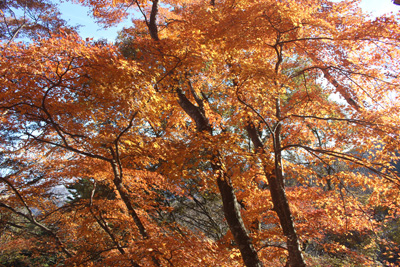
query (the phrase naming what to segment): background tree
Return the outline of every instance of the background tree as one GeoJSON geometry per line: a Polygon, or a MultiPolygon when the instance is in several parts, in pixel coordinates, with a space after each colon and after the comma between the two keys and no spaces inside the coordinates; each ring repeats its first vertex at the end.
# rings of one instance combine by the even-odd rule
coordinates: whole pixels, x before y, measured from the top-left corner
{"type": "Polygon", "coordinates": [[[355,249],[354,243],[362,237],[379,231],[382,224],[373,216],[378,206],[387,211],[393,223],[398,220],[398,176],[391,163],[399,146],[398,57],[399,22],[393,15],[372,19],[362,13],[354,1],[331,2],[327,1],[219,1],[111,2],[81,0],[103,24],[110,25],[129,15],[135,9],[143,15],[143,19],[133,19],[133,27],[124,29],[117,45],[84,41],[75,34],[63,34],[35,40],[26,45],[11,43],[2,52],[0,64],[2,125],[1,135],[5,141],[12,132],[17,138],[14,149],[7,141],[2,144],[14,162],[27,162],[21,169],[1,178],[7,196],[1,200],[1,208],[45,231],[64,264],[139,266],[253,266],[272,265],[301,266],[333,263],[330,258],[343,258],[350,263],[366,265],[378,264],[379,234],[364,242],[364,246],[355,249]],[[61,184],[76,188],[75,201],[57,206],[50,193],[61,184]],[[41,176],[36,186],[29,185],[30,177],[41,176]],[[111,190],[113,197],[103,197],[104,190],[111,190]],[[221,220],[222,214],[230,231],[221,220]]]}
{"type": "Polygon", "coordinates": [[[16,39],[21,38],[25,38],[29,39],[33,38],[37,38],[41,36],[51,36],[57,34],[61,31],[70,32],[75,31],[74,27],[69,27],[65,21],[61,19],[61,15],[56,6],[53,2],[45,0],[6,0],[1,2],[0,6],[1,14],[0,39],[10,43],[16,39]]]}

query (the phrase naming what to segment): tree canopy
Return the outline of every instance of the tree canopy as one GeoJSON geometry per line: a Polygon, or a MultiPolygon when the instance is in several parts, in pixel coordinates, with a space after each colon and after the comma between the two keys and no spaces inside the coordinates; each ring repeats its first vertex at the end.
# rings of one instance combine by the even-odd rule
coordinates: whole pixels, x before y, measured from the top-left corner
{"type": "Polygon", "coordinates": [[[399,263],[400,225],[399,171],[396,167],[400,143],[399,16],[391,14],[375,18],[363,13],[356,1],[309,0],[305,1],[245,0],[178,1],[74,0],[78,4],[88,6],[99,23],[107,27],[127,18],[132,20],[132,26],[123,29],[114,43],[83,39],[54,12],[56,5],[49,1],[9,0],[1,3],[0,98],[0,193],[0,264],[7,266],[51,265],[60,266],[310,266],[377,266],[399,263]]]}

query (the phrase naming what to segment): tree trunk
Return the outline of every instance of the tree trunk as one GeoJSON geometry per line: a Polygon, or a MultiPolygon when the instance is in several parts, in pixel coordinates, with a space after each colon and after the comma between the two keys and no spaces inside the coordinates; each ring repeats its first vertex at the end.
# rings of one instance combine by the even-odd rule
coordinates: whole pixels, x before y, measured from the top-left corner
{"type": "MultiPolygon", "coordinates": [[[[141,221],[132,204],[130,200],[130,198],[129,194],[122,181],[122,175],[117,163],[114,159],[111,163],[114,174],[114,178],[113,182],[117,189],[121,197],[121,198],[125,205],[128,210],[129,215],[131,216],[141,235],[143,239],[147,239],[150,237],[149,236],[144,226],[141,221]]],[[[152,256],[151,257],[151,258],[155,266],[161,266],[160,262],[159,261],[156,257],[152,256]]]]}
{"type": "MultiPolygon", "coordinates": [[[[280,125],[276,129],[274,141],[275,159],[275,164],[273,173],[269,172],[267,167],[267,163],[263,162],[264,168],[268,182],[272,200],[274,207],[274,211],[277,213],[283,232],[287,239],[287,247],[289,254],[288,264],[292,267],[301,267],[306,266],[303,258],[294,224],[284,187],[282,166],[281,165],[280,141],[275,137],[280,135],[280,125]]],[[[250,121],[246,127],[247,131],[256,151],[265,154],[265,151],[256,129],[250,121]]]]}
{"type": "Polygon", "coordinates": [[[286,196],[285,189],[281,185],[276,176],[271,174],[266,176],[269,184],[269,189],[271,193],[271,196],[274,207],[274,210],[277,214],[284,234],[287,238],[287,248],[289,253],[289,257],[288,262],[290,267],[299,267],[306,266],[302,255],[298,238],[294,225],[294,223],[286,196]]]}
{"type": "Polygon", "coordinates": [[[220,193],[222,198],[224,214],[230,229],[232,233],[241,253],[245,266],[250,267],[261,267],[262,264],[258,257],[257,253],[252,244],[252,242],[246,229],[240,214],[240,207],[238,203],[237,199],[234,193],[234,190],[228,181],[222,177],[218,177],[217,182],[220,193]]]}
{"type": "MultiPolygon", "coordinates": [[[[241,217],[240,208],[232,186],[225,172],[220,164],[214,162],[219,162],[218,155],[217,157],[218,152],[209,152],[213,154],[211,163],[214,173],[218,174],[217,183],[222,199],[225,218],[226,219],[230,230],[241,253],[245,266],[250,267],[261,267],[263,266],[252,243],[251,239],[241,217]]],[[[192,104],[182,92],[179,88],[176,91],[179,99],[178,102],[183,110],[187,113],[196,124],[196,128],[198,132],[207,132],[212,134],[212,129],[207,118],[201,108],[192,104]]]]}
{"type": "Polygon", "coordinates": [[[129,215],[131,216],[135,223],[143,239],[147,239],[148,235],[146,230],[132,205],[127,189],[125,187],[122,182],[122,178],[119,172],[118,165],[114,162],[113,161],[112,166],[114,174],[114,178],[113,182],[116,187],[119,194],[120,194],[121,198],[125,205],[128,210],[129,215]]]}

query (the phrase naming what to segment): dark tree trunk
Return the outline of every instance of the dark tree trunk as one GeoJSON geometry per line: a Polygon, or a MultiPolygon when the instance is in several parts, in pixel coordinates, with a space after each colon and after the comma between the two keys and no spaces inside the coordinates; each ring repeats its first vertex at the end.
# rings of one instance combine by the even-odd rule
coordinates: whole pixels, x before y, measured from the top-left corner
{"type": "Polygon", "coordinates": [[[269,189],[271,193],[271,196],[274,207],[274,210],[277,214],[279,218],[282,229],[284,234],[287,238],[287,247],[289,254],[289,258],[288,262],[290,267],[299,267],[306,266],[302,255],[298,238],[294,225],[294,223],[289,206],[286,196],[285,190],[280,183],[275,175],[270,174],[266,176],[269,184],[269,189]]]}
{"type": "Polygon", "coordinates": [[[217,182],[220,193],[222,198],[224,214],[230,229],[238,246],[242,256],[245,266],[261,267],[262,264],[258,257],[257,253],[254,247],[241,217],[240,211],[240,207],[234,193],[234,190],[228,181],[222,177],[218,177],[217,182]]]}
{"type": "MultiPolygon", "coordinates": [[[[123,183],[122,178],[122,174],[116,160],[113,160],[111,163],[114,174],[114,178],[113,182],[125,205],[128,210],[129,215],[130,215],[138,229],[143,239],[147,239],[150,237],[149,236],[144,226],[134,208],[130,200],[130,197],[128,192],[123,183]]],[[[156,257],[152,256],[151,257],[151,258],[155,266],[161,266],[160,262],[159,261],[156,257]]]]}
{"type": "Polygon", "coordinates": [[[137,214],[130,200],[130,197],[128,192],[122,182],[122,178],[119,172],[119,171],[118,167],[116,163],[112,163],[112,167],[114,172],[114,178],[113,182],[125,205],[128,210],[128,212],[131,217],[134,221],[143,239],[147,239],[148,235],[146,230],[140,219],[137,214]]]}
{"type": "MultiPolygon", "coordinates": [[[[211,152],[213,159],[211,160],[214,173],[218,173],[217,183],[222,199],[225,218],[226,219],[230,230],[241,253],[245,266],[250,267],[263,267],[262,263],[258,257],[256,250],[255,250],[248,232],[243,222],[240,211],[240,207],[229,179],[226,174],[219,162],[217,154],[219,152],[211,152]]],[[[212,129],[207,118],[201,108],[190,102],[180,89],[177,89],[177,94],[179,99],[178,102],[182,108],[191,118],[196,124],[197,132],[207,132],[212,134],[212,129]]]]}
{"type": "MultiPolygon", "coordinates": [[[[280,128],[279,124],[276,128],[274,141],[275,159],[275,164],[273,173],[269,172],[265,163],[264,164],[264,169],[268,182],[274,209],[278,216],[283,232],[287,239],[287,248],[289,253],[288,266],[295,267],[301,267],[306,266],[302,255],[297,234],[295,229],[293,220],[284,187],[283,174],[281,163],[280,142],[280,128]]],[[[257,131],[252,122],[249,122],[246,127],[249,136],[254,146],[256,151],[265,154],[265,152],[257,131]]],[[[277,111],[277,115],[279,115],[278,110],[277,111]]]]}

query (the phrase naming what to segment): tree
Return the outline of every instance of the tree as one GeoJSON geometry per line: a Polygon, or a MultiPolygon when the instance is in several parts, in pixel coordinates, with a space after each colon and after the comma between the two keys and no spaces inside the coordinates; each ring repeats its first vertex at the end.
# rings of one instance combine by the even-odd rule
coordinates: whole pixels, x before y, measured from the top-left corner
{"type": "Polygon", "coordinates": [[[1,14],[0,39],[5,40],[9,43],[19,38],[37,38],[41,36],[50,36],[55,34],[61,30],[67,32],[72,32],[76,29],[72,27],[68,27],[65,21],[60,18],[60,14],[55,4],[46,0],[7,0],[1,2],[0,6],[1,14]]]}
{"type": "MultiPolygon", "coordinates": [[[[332,236],[373,233],[382,226],[372,215],[378,206],[387,208],[397,221],[399,177],[392,165],[399,143],[399,113],[398,42],[400,36],[398,18],[391,15],[373,19],[362,13],[355,1],[332,2],[328,1],[192,1],[110,2],[81,0],[105,26],[116,23],[136,9],[143,15],[143,19],[133,19],[133,27],[124,29],[117,45],[82,40],[74,33],[64,33],[34,40],[27,44],[10,42],[2,51],[0,64],[2,125],[1,134],[4,141],[12,134],[16,139],[13,144],[2,142],[2,151],[14,161],[25,163],[0,179],[8,196],[0,200],[0,207],[46,232],[56,251],[63,254],[57,259],[67,265],[172,266],[257,266],[270,265],[303,266],[316,264],[323,259],[303,248],[317,243],[321,250],[334,256],[341,255],[365,265],[376,263],[377,258],[332,236]],[[81,191],[73,195],[74,201],[56,205],[51,196],[61,194],[53,189],[63,184],[81,191]],[[220,203],[229,231],[225,232],[223,223],[210,209],[220,203]],[[109,190],[116,194],[109,198],[102,195],[109,190]],[[199,220],[184,220],[193,215],[199,220]]],[[[10,227],[25,228],[22,224],[6,221],[10,227]]],[[[364,246],[374,246],[374,240],[364,246]]]]}

